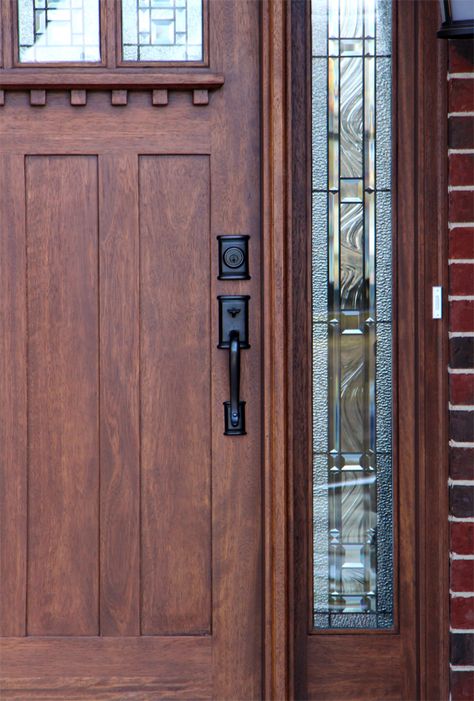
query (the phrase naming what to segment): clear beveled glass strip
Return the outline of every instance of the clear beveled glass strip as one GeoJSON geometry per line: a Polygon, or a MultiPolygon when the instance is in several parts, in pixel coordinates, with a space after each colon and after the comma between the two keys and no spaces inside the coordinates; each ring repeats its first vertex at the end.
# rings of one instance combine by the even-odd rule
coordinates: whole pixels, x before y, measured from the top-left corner
{"type": "Polygon", "coordinates": [[[364,161],[364,183],[366,188],[375,189],[375,59],[367,56],[364,60],[364,161]]]}
{"type": "Polygon", "coordinates": [[[341,177],[355,178],[362,177],[363,163],[363,59],[359,57],[345,57],[340,59],[340,110],[339,115],[340,147],[340,163],[341,177]]]}
{"type": "Polygon", "coordinates": [[[340,37],[342,38],[363,37],[363,27],[364,5],[363,0],[340,0],[340,37]]]}
{"type": "MultiPolygon", "coordinates": [[[[314,495],[314,625],[318,628],[387,628],[393,625],[393,579],[391,455],[392,370],[391,301],[391,203],[387,175],[391,172],[390,77],[390,58],[374,58],[378,32],[374,19],[381,14],[380,5],[391,6],[390,0],[328,0],[327,26],[320,32],[327,37],[327,99],[328,129],[327,169],[322,165],[321,173],[327,174],[325,193],[320,172],[312,175],[318,191],[313,193],[313,312],[314,325],[313,350],[313,408],[314,485],[319,485],[314,495]],[[325,232],[323,205],[327,195],[327,228],[325,232]],[[327,255],[327,279],[323,278],[323,255],[327,255]],[[327,233],[327,246],[320,238],[327,233]],[[382,141],[379,151],[379,129],[382,141]]],[[[320,97],[321,69],[312,88],[316,101],[320,97]]],[[[315,10],[314,18],[325,15],[315,10]]],[[[324,111],[319,101],[319,115],[324,111]]]]}
{"type": "Polygon", "coordinates": [[[337,190],[339,186],[339,59],[328,58],[328,140],[329,144],[328,149],[328,164],[329,190],[337,190]]]}
{"type": "Polygon", "coordinates": [[[314,610],[323,612],[327,610],[329,595],[329,563],[328,540],[329,525],[327,476],[328,470],[328,460],[327,455],[316,454],[314,458],[313,487],[313,547],[314,551],[313,564],[313,574],[315,585],[314,610]]]}

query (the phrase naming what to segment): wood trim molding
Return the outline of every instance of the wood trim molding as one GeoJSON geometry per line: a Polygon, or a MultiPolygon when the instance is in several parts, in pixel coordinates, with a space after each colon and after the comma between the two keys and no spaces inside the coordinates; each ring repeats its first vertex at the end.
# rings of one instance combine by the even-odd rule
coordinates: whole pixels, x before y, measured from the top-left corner
{"type": "Polygon", "coordinates": [[[291,493],[288,469],[289,463],[289,438],[291,427],[287,410],[290,380],[289,357],[292,346],[288,321],[291,303],[289,299],[288,217],[291,210],[289,163],[290,164],[288,95],[289,55],[288,48],[290,41],[288,22],[290,4],[282,0],[264,0],[261,5],[262,125],[262,237],[263,263],[263,359],[264,493],[264,698],[281,700],[293,697],[290,669],[292,640],[290,615],[290,593],[292,579],[290,569],[291,493]]]}
{"type": "Polygon", "coordinates": [[[14,90],[31,89],[35,88],[44,89],[50,88],[59,89],[135,89],[157,89],[162,88],[172,90],[202,89],[213,90],[220,88],[224,83],[224,76],[219,73],[193,71],[184,73],[173,72],[141,71],[129,71],[125,69],[109,70],[78,70],[74,71],[61,69],[57,70],[46,69],[30,70],[15,68],[16,69],[0,70],[0,88],[14,90]]]}

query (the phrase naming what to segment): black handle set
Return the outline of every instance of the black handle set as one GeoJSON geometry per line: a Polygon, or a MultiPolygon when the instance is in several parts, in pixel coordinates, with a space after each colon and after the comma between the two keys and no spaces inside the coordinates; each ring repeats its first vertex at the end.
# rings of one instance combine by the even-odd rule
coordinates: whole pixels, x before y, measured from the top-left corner
{"type": "MultiPolygon", "coordinates": [[[[248,295],[219,295],[219,349],[229,349],[229,377],[230,401],[224,401],[225,435],[245,435],[245,401],[240,401],[240,350],[249,348],[248,337],[248,295]]],[[[218,236],[219,246],[219,279],[224,280],[249,279],[248,266],[248,236],[218,236]]]]}

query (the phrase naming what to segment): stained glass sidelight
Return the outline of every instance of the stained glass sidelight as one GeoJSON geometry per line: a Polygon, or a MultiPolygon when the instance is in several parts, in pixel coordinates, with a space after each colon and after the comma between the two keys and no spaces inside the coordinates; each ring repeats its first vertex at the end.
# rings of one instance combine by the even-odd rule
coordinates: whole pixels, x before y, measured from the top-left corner
{"type": "Polygon", "coordinates": [[[100,13],[99,0],[18,0],[19,58],[21,63],[78,62],[100,62],[100,13]]]}
{"type": "Polygon", "coordinates": [[[203,60],[203,0],[122,0],[122,42],[123,60],[128,61],[159,61],[163,62],[198,61],[203,60]]]}
{"type": "Polygon", "coordinates": [[[313,363],[313,546],[314,628],[389,628],[393,626],[392,439],[391,212],[391,0],[312,0],[312,65],[313,193],[312,197],[313,363]]]}

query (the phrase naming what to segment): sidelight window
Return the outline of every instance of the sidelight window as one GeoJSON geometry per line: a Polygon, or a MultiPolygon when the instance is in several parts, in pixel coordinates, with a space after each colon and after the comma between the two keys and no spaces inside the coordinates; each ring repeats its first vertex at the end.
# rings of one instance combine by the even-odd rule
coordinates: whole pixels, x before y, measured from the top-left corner
{"type": "Polygon", "coordinates": [[[391,0],[312,0],[312,74],[313,192],[312,196],[313,326],[313,620],[315,629],[342,628],[391,628],[393,624],[392,377],[391,146],[391,0]]]}

